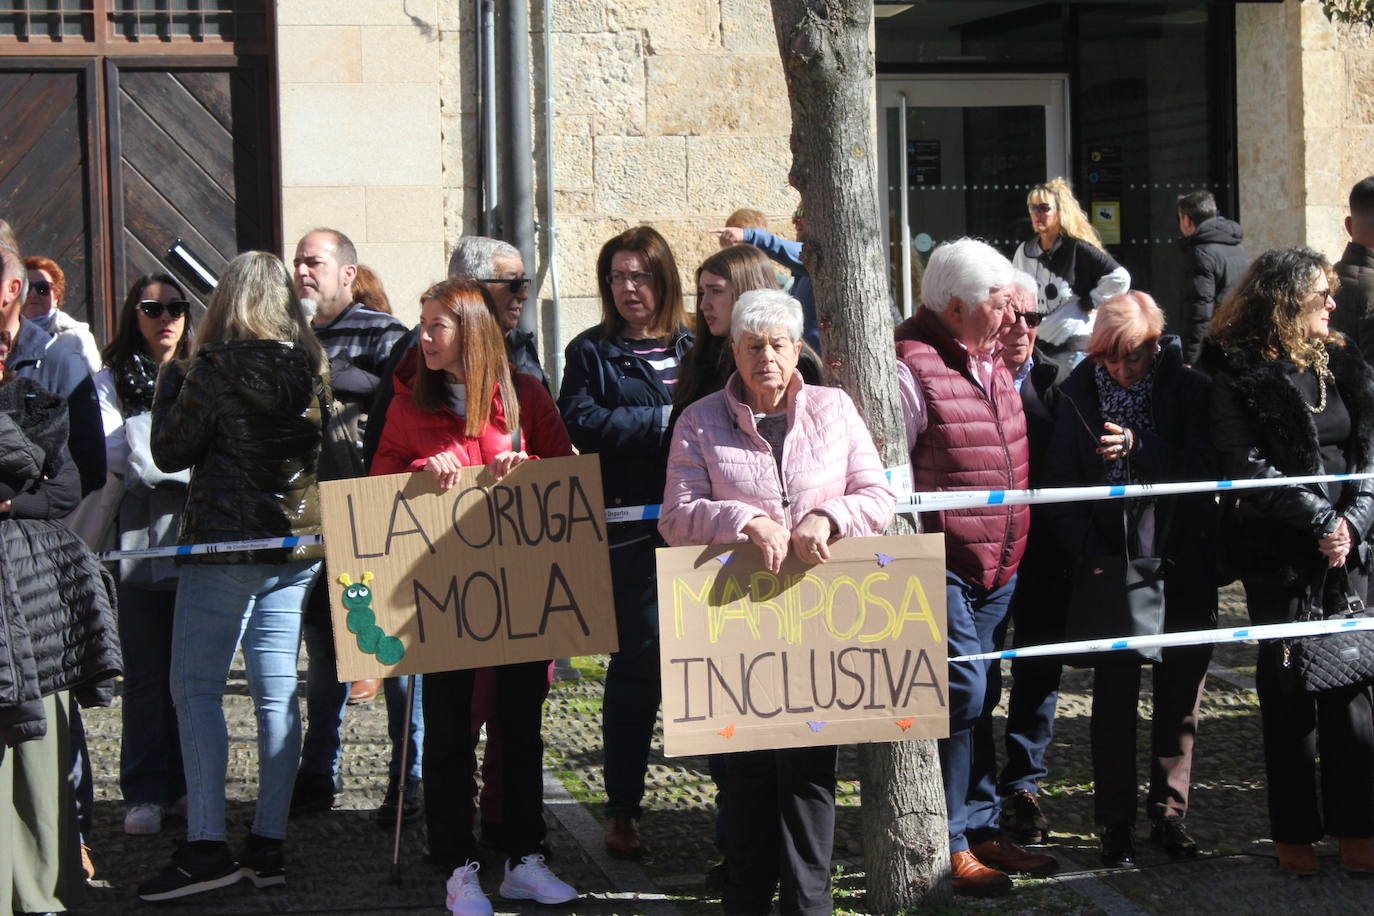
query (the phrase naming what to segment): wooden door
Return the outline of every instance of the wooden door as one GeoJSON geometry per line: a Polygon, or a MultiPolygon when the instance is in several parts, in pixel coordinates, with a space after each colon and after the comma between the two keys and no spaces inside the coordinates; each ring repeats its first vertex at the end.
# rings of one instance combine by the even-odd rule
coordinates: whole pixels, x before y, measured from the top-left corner
{"type": "Polygon", "coordinates": [[[98,340],[105,339],[108,287],[104,265],[104,237],[100,217],[100,161],[97,69],[94,61],[0,61],[0,216],[11,221],[25,254],[46,256],[61,264],[66,278],[65,311],[90,324],[98,340]]]}
{"type": "Polygon", "coordinates": [[[266,66],[263,61],[217,65],[195,60],[174,64],[164,60],[142,63],[111,59],[106,61],[110,159],[114,289],[124,290],[143,273],[168,272],[183,280],[191,299],[202,302],[210,290],[189,270],[165,254],[178,238],[217,276],[238,252],[251,249],[278,250],[273,184],[274,163],[266,66]]]}

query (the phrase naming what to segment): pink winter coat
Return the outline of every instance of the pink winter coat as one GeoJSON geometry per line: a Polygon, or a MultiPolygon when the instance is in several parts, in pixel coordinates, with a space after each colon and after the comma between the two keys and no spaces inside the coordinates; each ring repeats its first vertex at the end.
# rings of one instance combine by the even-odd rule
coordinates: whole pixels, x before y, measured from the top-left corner
{"type": "Polygon", "coordinates": [[[751,409],[741,400],[742,381],[733,374],[724,388],[684,409],[673,431],[659,531],[670,546],[722,544],[748,540],[740,531],[751,519],[764,514],[791,531],[806,514],[816,511],[828,516],[841,537],[881,535],[894,515],[895,498],[870,435],[849,396],[839,389],[806,385],[795,371],[788,392],[788,427],[784,443],[782,483],[769,443],[758,433],[751,409]]]}

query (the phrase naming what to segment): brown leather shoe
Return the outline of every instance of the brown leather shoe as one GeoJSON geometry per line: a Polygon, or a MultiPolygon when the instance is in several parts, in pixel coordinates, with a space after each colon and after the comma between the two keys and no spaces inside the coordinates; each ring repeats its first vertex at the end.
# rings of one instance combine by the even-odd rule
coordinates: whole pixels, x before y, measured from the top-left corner
{"type": "Polygon", "coordinates": [[[1005,873],[986,866],[970,850],[951,853],[951,885],[954,892],[971,896],[998,896],[1006,893],[1012,888],[1012,881],[1005,873]]]}
{"type": "Polygon", "coordinates": [[[1281,843],[1275,842],[1275,846],[1278,856],[1280,872],[1297,877],[1307,877],[1316,875],[1320,873],[1320,866],[1311,843],[1281,843]]]}
{"type": "Polygon", "coordinates": [[[971,846],[970,850],[980,862],[1005,872],[1030,875],[1036,877],[1045,877],[1055,874],[1059,868],[1059,863],[1052,855],[1030,852],[1003,835],[996,839],[987,841],[971,846]]]}
{"type": "Polygon", "coordinates": [[[1369,837],[1341,837],[1339,843],[1341,868],[1351,877],[1369,877],[1374,874],[1374,844],[1369,837]]]}
{"type": "Polygon", "coordinates": [[[348,706],[369,702],[377,695],[382,683],[381,679],[366,679],[352,681],[347,701],[348,706]]]}
{"type": "Polygon", "coordinates": [[[634,818],[627,816],[613,816],[608,819],[604,837],[606,851],[614,858],[636,860],[641,858],[643,852],[639,833],[634,818]]]}

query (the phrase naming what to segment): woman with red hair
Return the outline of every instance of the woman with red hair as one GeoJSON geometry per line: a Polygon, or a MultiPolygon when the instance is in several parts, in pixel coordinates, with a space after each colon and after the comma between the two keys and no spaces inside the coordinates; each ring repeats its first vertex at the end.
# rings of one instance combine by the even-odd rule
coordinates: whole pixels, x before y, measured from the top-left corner
{"type": "MultiPolygon", "coordinates": [[[[443,490],[456,485],[462,468],[485,465],[497,480],[528,458],[570,456],[573,448],[553,401],[538,379],[510,371],[504,340],[485,287],[476,280],[453,278],[431,286],[422,296],[419,344],[404,355],[395,373],[395,393],[371,470],[373,476],[408,472],[432,474],[443,490]]],[[[477,879],[477,847],[472,831],[474,808],[471,787],[475,761],[470,730],[474,669],[425,674],[422,693],[425,721],[423,775],[430,860],[454,872],[449,884],[449,910],[462,916],[490,916],[492,910],[477,879]]],[[[503,817],[498,841],[507,857],[500,896],[557,905],[575,899],[578,892],[552,874],[543,857],[541,716],[549,662],[544,660],[495,667],[495,717],[502,738],[503,817]]]]}
{"type": "Polygon", "coordinates": [[[69,339],[80,352],[92,374],[99,372],[103,365],[99,348],[87,323],[80,321],[62,311],[66,289],[65,274],[56,262],[46,257],[32,256],[23,259],[28,276],[28,293],[21,312],[23,318],[33,322],[55,337],[69,339]]]}

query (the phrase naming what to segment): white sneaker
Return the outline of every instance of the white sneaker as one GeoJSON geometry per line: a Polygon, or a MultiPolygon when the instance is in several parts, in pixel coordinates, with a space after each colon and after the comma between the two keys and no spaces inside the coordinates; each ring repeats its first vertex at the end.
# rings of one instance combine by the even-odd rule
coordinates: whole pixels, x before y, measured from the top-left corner
{"type": "Polygon", "coordinates": [[[446,907],[455,916],[493,916],[493,909],[488,899],[482,890],[477,876],[480,866],[476,861],[468,861],[464,866],[455,869],[446,884],[446,907]]]}
{"type": "Polygon", "coordinates": [[[503,881],[498,892],[503,898],[515,900],[534,900],[540,904],[551,905],[567,903],[579,897],[576,890],[556,877],[545,863],[545,856],[538,854],[523,856],[520,865],[512,869],[507,860],[503,881]]]}
{"type": "Polygon", "coordinates": [[[132,806],[127,810],[123,828],[124,832],[128,835],[150,835],[159,833],[162,827],[163,809],[161,805],[154,803],[140,803],[132,806]]]}

